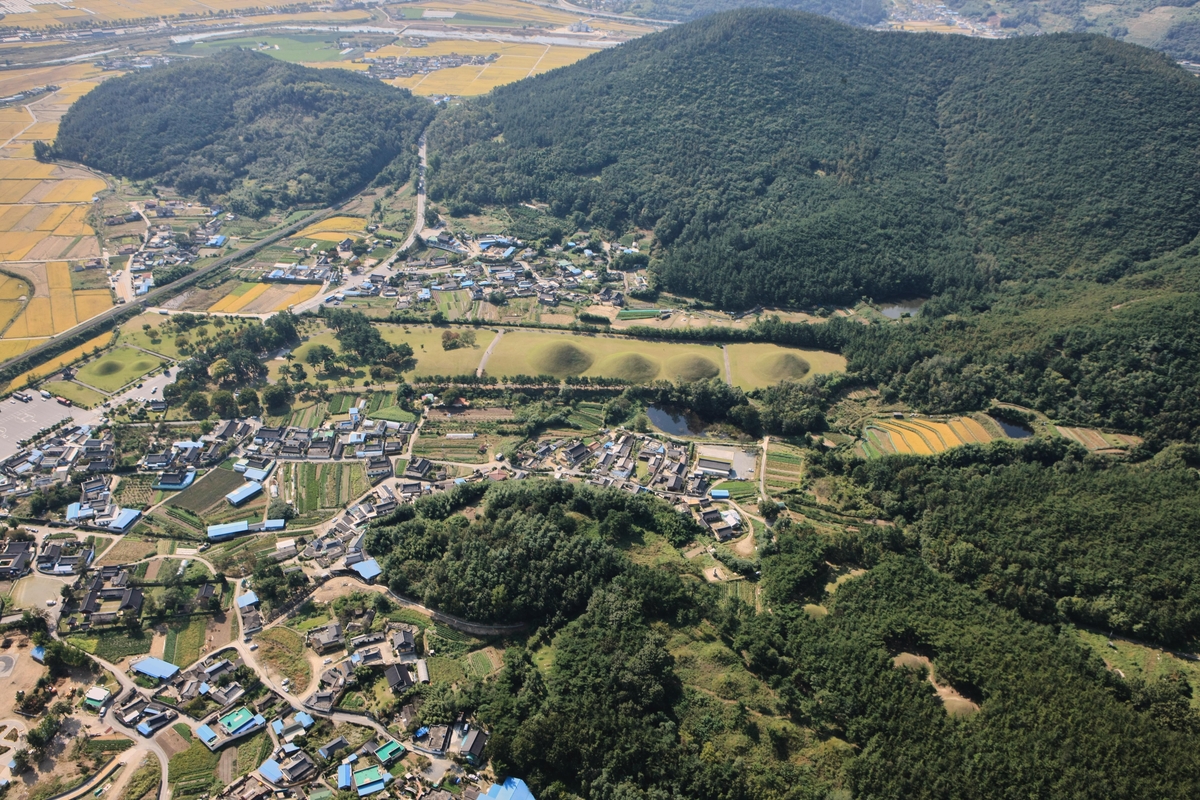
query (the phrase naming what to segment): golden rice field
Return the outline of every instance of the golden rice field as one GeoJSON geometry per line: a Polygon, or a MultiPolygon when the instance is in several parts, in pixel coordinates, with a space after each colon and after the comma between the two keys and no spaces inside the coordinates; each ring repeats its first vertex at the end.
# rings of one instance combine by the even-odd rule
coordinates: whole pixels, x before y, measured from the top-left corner
{"type": "Polygon", "coordinates": [[[464,55],[479,55],[498,54],[498,58],[489,64],[480,66],[461,66],[389,81],[393,85],[411,90],[418,95],[448,94],[466,96],[485,94],[493,88],[573,63],[591,54],[594,50],[580,47],[524,44],[506,44],[455,40],[432,42],[428,47],[414,48],[392,45],[381,49],[377,54],[386,56],[445,55],[453,53],[464,55]]]}
{"type": "MultiPolygon", "coordinates": [[[[84,23],[89,27],[101,23],[115,22],[186,15],[203,17],[213,11],[235,11],[243,9],[261,9],[270,7],[291,5],[291,2],[265,3],[260,0],[212,0],[202,3],[197,0],[90,0],[85,4],[65,4],[50,3],[31,6],[32,12],[7,15],[6,24],[35,29],[84,23]]],[[[321,15],[321,19],[329,19],[334,15],[321,15]]],[[[273,21],[279,22],[278,17],[269,17],[273,21]]]]}
{"type": "Polygon", "coordinates": [[[872,420],[864,430],[865,443],[862,448],[866,455],[897,454],[932,455],[961,445],[990,442],[994,437],[979,422],[969,417],[956,417],[943,421],[909,418],[905,419],[872,420]]]}
{"type": "MultiPolygon", "coordinates": [[[[32,296],[4,333],[5,338],[12,339],[51,336],[68,330],[80,322],[88,319],[112,307],[111,293],[106,289],[72,290],[69,264],[65,262],[50,262],[42,266],[28,268],[35,272],[44,268],[49,296],[32,296]]],[[[8,302],[20,302],[0,300],[0,304],[8,302]]]]}
{"type": "Polygon", "coordinates": [[[114,332],[106,332],[69,351],[63,353],[47,362],[37,366],[16,377],[0,391],[7,391],[9,387],[18,388],[25,385],[31,381],[37,382],[80,359],[98,349],[103,350],[111,344],[114,336],[114,332]]]}
{"type": "Polygon", "coordinates": [[[291,295],[278,302],[270,311],[277,312],[286,310],[290,306],[297,305],[310,299],[318,294],[323,286],[316,284],[309,284],[297,288],[291,295]]]}
{"type": "Polygon", "coordinates": [[[334,216],[310,225],[297,234],[295,238],[305,238],[318,241],[339,242],[348,237],[362,237],[365,233],[366,221],[363,217],[345,216],[334,216]]]}
{"type": "Polygon", "coordinates": [[[269,288],[269,284],[263,283],[241,283],[230,292],[215,303],[208,310],[212,312],[220,312],[233,313],[247,305],[269,288]]]}

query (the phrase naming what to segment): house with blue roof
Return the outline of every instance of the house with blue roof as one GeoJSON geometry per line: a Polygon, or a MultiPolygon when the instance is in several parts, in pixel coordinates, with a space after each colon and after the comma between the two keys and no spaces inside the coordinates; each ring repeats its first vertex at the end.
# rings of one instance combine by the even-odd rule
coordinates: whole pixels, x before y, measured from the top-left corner
{"type": "Polygon", "coordinates": [[[489,800],[536,800],[528,787],[521,779],[509,777],[501,784],[493,784],[483,796],[489,800]]]}
{"type": "Polygon", "coordinates": [[[253,591],[248,591],[237,598],[236,602],[239,609],[243,609],[255,606],[259,603],[259,600],[253,591]]]}
{"type": "Polygon", "coordinates": [[[363,580],[369,583],[382,574],[382,570],[376,559],[370,559],[350,566],[363,580]]]}
{"type": "Polygon", "coordinates": [[[163,660],[152,657],[147,657],[131,664],[131,670],[140,675],[161,681],[171,679],[180,672],[179,667],[163,660]]]}

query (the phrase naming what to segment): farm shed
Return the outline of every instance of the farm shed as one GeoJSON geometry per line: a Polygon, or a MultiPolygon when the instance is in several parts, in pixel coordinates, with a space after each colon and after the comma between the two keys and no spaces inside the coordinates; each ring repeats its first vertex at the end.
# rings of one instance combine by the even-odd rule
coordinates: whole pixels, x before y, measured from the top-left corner
{"type": "Polygon", "coordinates": [[[255,496],[263,490],[262,484],[252,481],[224,496],[228,502],[235,507],[255,496]]]}
{"type": "Polygon", "coordinates": [[[221,541],[248,531],[250,524],[246,521],[235,522],[217,525],[212,525],[207,528],[207,536],[210,541],[221,541]]]}

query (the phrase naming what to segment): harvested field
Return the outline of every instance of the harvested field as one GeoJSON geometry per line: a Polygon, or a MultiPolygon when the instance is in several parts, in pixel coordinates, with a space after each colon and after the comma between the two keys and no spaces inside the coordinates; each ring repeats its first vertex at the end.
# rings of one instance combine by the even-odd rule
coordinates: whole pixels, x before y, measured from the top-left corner
{"type": "Polygon", "coordinates": [[[153,556],[158,552],[156,542],[141,540],[128,535],[119,540],[102,555],[96,562],[98,566],[119,565],[132,563],[153,556]]]}
{"type": "Polygon", "coordinates": [[[208,309],[211,312],[235,313],[241,311],[259,297],[264,294],[271,288],[271,284],[263,283],[249,283],[243,282],[208,309]]]}

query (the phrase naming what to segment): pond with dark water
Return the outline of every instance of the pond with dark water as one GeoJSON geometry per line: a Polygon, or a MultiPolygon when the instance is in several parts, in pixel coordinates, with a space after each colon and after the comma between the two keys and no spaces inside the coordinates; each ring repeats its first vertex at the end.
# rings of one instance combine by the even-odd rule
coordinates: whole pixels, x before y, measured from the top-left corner
{"type": "Polygon", "coordinates": [[[922,307],[928,300],[919,298],[916,299],[900,301],[880,306],[879,310],[886,318],[896,320],[900,319],[906,313],[914,317],[919,315],[922,307]]]}
{"type": "Polygon", "coordinates": [[[1034,433],[1032,430],[1022,424],[1010,422],[997,417],[991,417],[1002,429],[1007,436],[1014,439],[1020,439],[1032,437],[1034,433]]]}
{"type": "Polygon", "coordinates": [[[703,424],[694,414],[684,411],[667,407],[651,406],[646,409],[647,417],[656,428],[670,435],[685,436],[704,436],[703,424]]]}

